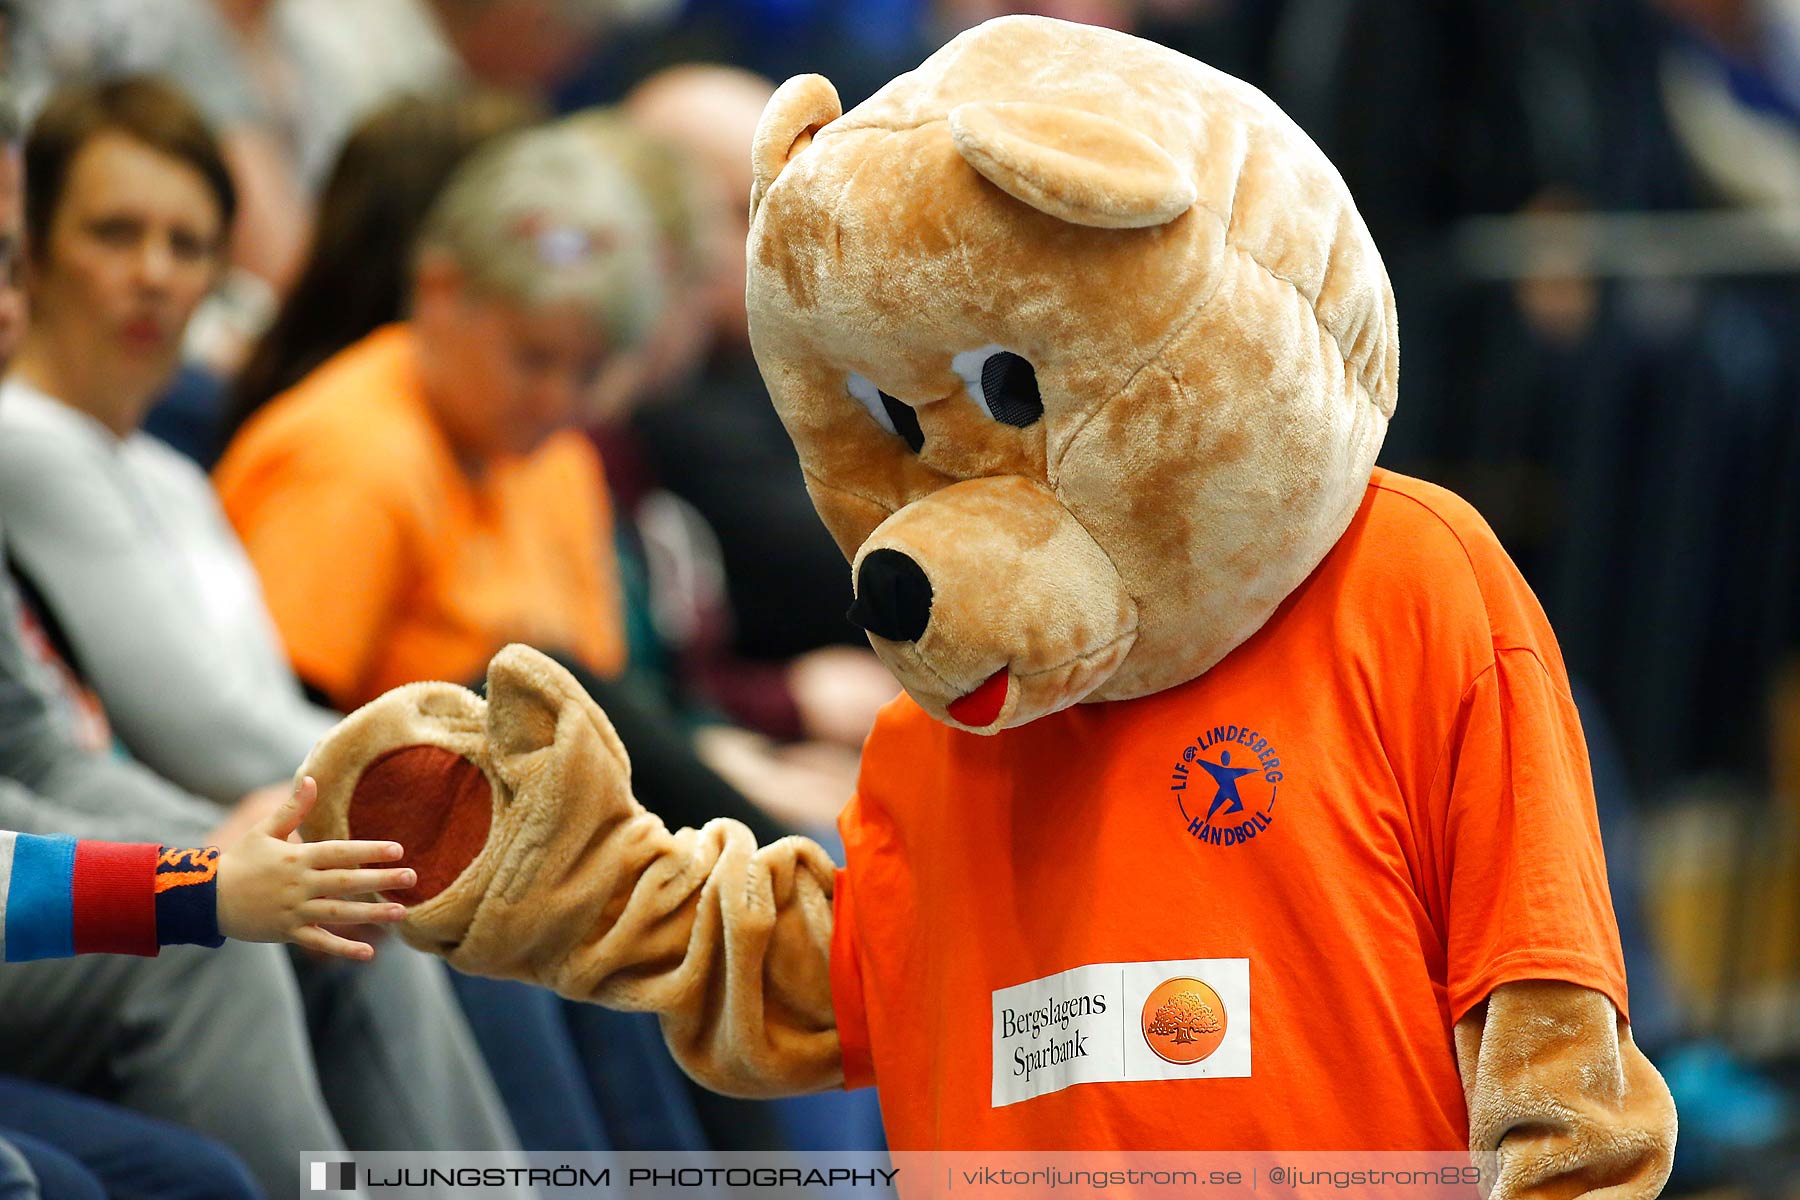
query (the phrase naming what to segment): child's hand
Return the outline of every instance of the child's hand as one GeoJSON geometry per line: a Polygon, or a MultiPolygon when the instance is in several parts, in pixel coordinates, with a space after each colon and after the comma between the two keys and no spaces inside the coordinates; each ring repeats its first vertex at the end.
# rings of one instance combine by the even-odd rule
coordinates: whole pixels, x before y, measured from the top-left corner
{"type": "Polygon", "coordinates": [[[220,857],[217,879],[218,924],[223,935],[245,941],[291,942],[321,954],[365,961],[374,955],[370,945],[343,937],[319,927],[393,923],[404,919],[406,909],[397,903],[353,901],[342,897],[406,889],[417,881],[409,868],[357,869],[364,863],[401,858],[404,849],[396,843],[379,841],[341,841],[305,843],[289,839],[317,798],[316,783],[310,776],[303,779],[288,799],[220,857]]]}

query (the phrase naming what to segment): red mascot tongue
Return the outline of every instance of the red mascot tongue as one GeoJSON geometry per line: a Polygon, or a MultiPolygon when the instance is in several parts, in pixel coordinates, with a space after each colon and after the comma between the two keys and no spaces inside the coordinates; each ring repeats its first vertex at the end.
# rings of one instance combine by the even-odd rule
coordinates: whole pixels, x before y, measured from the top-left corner
{"type": "Polygon", "coordinates": [[[991,724],[998,716],[1005,701],[1008,689],[1008,670],[1002,667],[977,688],[947,706],[947,714],[958,723],[974,728],[981,728],[991,724]]]}

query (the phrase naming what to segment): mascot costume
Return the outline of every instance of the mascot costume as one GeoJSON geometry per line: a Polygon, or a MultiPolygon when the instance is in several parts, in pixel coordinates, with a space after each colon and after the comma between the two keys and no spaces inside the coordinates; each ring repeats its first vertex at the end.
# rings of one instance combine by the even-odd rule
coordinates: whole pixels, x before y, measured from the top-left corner
{"type": "Polygon", "coordinates": [[[975,27],[847,114],[824,77],[791,78],[770,101],[755,139],[748,289],[754,349],[822,517],[852,563],[856,619],[907,692],[880,716],[842,822],[845,865],[797,836],[761,847],[733,821],[674,831],[632,799],[627,759],[603,714],[559,666],[519,645],[492,660],[486,700],[448,683],[408,685],[348,717],[302,768],[322,784],[308,836],[399,839],[419,874],[403,936],[470,973],[534,981],[570,998],[658,1013],[674,1056],[705,1085],[744,1097],[876,1084],[893,1149],[1496,1150],[1501,1195],[1653,1197],[1668,1173],[1676,1124],[1667,1089],[1633,1042],[1583,739],[1558,648],[1537,604],[1482,519],[1448,492],[1373,467],[1397,394],[1397,316],[1383,265],[1341,179],[1308,138],[1257,90],[1168,50],[1116,32],[1021,16],[975,27]]]}

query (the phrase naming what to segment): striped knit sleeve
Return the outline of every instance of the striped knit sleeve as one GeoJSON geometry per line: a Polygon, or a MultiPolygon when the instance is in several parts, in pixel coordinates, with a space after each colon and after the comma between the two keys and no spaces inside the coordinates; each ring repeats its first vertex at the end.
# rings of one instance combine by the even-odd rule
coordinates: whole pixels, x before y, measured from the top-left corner
{"type": "Polygon", "coordinates": [[[196,944],[217,948],[224,940],[217,921],[217,875],[221,853],[216,847],[201,849],[179,849],[163,848],[157,860],[154,886],[157,937],[161,945],[196,944]]]}
{"type": "Polygon", "coordinates": [[[188,942],[217,946],[221,941],[216,918],[217,850],[166,851],[157,845],[111,843],[56,835],[46,836],[0,832],[0,962],[18,962],[96,952],[155,955],[160,945],[188,942]]]}

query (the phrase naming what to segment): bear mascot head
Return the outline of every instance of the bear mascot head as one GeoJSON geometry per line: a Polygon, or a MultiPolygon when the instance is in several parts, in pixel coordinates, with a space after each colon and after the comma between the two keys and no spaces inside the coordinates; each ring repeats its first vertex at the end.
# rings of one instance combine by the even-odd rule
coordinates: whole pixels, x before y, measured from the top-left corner
{"type": "Polygon", "coordinates": [[[855,567],[855,617],[911,697],[933,716],[981,733],[1010,728],[1078,702],[1135,698],[1197,677],[1257,629],[1335,542],[1359,505],[1396,399],[1398,346],[1393,298],[1380,258],[1337,171],[1291,121],[1255,89],[1174,52],[1116,32],[1020,16],[972,30],[844,116],[823,77],[798,76],[776,92],[755,138],[748,304],[756,358],[797,447],[817,509],[855,567]]]}

